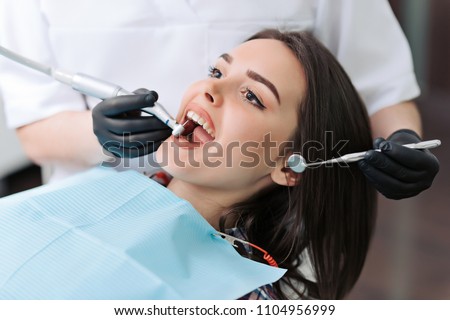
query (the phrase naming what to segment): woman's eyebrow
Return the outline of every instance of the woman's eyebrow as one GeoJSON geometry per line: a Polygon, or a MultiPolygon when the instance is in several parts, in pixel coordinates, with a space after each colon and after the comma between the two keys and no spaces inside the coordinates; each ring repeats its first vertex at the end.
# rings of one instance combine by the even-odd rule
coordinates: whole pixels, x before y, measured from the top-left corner
{"type": "MultiPolygon", "coordinates": [[[[259,74],[251,70],[247,70],[247,76],[252,79],[265,85],[269,88],[275,96],[279,104],[281,104],[279,94],[276,88],[273,84],[273,83],[259,74]]],[[[228,63],[231,64],[233,61],[233,57],[226,53],[223,54],[219,56],[228,63]]]]}
{"type": "Polygon", "coordinates": [[[247,76],[252,79],[265,85],[270,89],[275,96],[279,104],[281,104],[279,94],[275,86],[267,79],[255,72],[251,70],[248,70],[247,72],[247,76]]]}
{"type": "Polygon", "coordinates": [[[220,58],[224,59],[227,63],[231,64],[233,60],[233,57],[226,53],[225,53],[221,55],[220,54],[220,58]]]}

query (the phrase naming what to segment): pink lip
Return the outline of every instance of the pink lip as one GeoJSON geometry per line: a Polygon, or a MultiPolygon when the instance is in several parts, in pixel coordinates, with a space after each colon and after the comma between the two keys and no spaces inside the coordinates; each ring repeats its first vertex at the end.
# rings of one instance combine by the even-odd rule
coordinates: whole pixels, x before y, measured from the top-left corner
{"type": "Polygon", "coordinates": [[[214,134],[216,133],[214,123],[211,118],[209,114],[199,105],[195,103],[190,103],[186,106],[182,119],[182,121],[178,123],[184,124],[187,119],[187,113],[192,110],[193,111],[201,117],[208,123],[214,134]]]}
{"type": "Polygon", "coordinates": [[[186,149],[193,149],[198,147],[202,145],[201,144],[197,142],[189,142],[182,136],[178,137],[174,137],[173,135],[173,141],[178,147],[186,149]]]}

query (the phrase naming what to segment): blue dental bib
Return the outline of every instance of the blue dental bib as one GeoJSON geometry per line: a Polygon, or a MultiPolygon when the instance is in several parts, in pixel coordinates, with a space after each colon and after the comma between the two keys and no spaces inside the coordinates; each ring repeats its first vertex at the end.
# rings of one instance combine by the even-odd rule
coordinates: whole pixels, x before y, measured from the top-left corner
{"type": "Polygon", "coordinates": [[[134,171],[119,172],[101,167],[93,169],[57,184],[45,186],[0,199],[0,299],[236,299],[260,286],[277,281],[287,270],[272,267],[241,257],[228,242],[213,235],[215,231],[190,204],[159,184],[134,171]]]}

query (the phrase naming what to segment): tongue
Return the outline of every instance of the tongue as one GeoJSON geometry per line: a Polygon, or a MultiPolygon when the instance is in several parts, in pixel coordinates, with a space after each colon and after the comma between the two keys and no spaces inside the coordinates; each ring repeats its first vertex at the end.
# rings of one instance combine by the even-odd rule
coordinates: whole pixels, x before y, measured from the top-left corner
{"type": "Polygon", "coordinates": [[[206,130],[201,126],[198,126],[194,129],[193,134],[193,140],[194,142],[198,142],[203,144],[209,141],[211,141],[213,140],[212,136],[208,134],[206,130]]]}

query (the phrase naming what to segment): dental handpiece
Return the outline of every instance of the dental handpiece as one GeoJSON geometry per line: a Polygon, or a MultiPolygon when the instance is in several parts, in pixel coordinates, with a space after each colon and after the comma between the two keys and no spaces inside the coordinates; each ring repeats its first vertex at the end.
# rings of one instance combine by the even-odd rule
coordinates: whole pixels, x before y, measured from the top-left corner
{"type": "MultiPolygon", "coordinates": [[[[299,154],[292,154],[288,159],[287,164],[294,172],[299,173],[303,172],[307,167],[317,167],[324,164],[343,163],[341,162],[348,163],[358,161],[363,159],[367,151],[362,151],[364,152],[359,152],[347,154],[340,157],[318,162],[306,163],[306,160],[299,154]]],[[[404,144],[403,147],[414,149],[429,149],[437,147],[441,145],[441,141],[437,139],[429,140],[416,143],[404,144]]],[[[377,152],[381,152],[381,149],[373,149],[377,152]]]]}
{"type": "MultiPolygon", "coordinates": [[[[50,67],[29,59],[20,55],[1,46],[0,47],[0,54],[18,63],[43,73],[62,83],[70,86],[74,89],[86,95],[98,98],[103,100],[109,98],[124,95],[133,95],[134,93],[130,92],[115,84],[81,73],[71,73],[58,69],[50,67]]],[[[157,102],[155,102],[153,107],[147,107],[140,110],[144,112],[155,116],[172,129],[172,134],[177,137],[183,133],[184,129],[183,125],[177,123],[175,119],[170,115],[162,105],[157,102]]]]}

